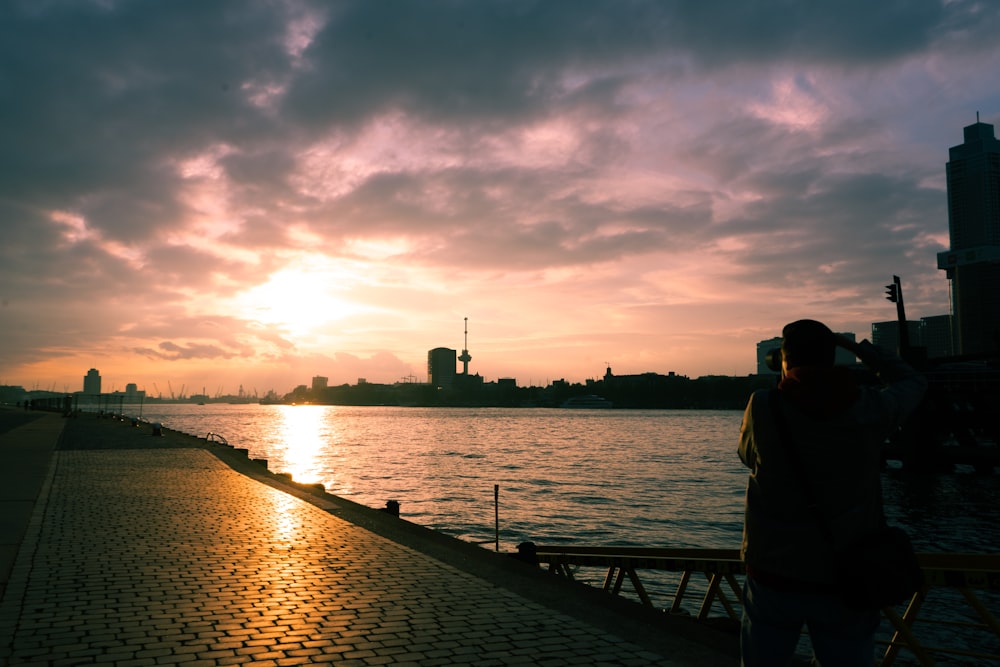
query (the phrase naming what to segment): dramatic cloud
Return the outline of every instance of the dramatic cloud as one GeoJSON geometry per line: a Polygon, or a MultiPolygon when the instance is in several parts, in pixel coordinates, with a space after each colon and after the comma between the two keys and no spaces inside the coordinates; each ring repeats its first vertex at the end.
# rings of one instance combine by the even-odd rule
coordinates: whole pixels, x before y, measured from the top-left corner
{"type": "Polygon", "coordinates": [[[688,375],[753,373],[756,341],[776,335],[786,321],[807,315],[867,337],[871,322],[893,318],[881,286],[901,274],[911,318],[947,313],[949,288],[934,255],[947,247],[944,165],[965,124],[1000,121],[1000,7],[969,1],[795,3],[773,0],[709,5],[689,2],[488,0],[403,2],[255,0],[225,2],[20,0],[0,8],[0,383],[75,388],[92,365],[116,383],[250,386],[285,391],[319,373],[334,383],[424,378],[427,349],[462,346],[463,317],[469,317],[471,371],[526,383],[600,376],[608,362],[617,373],[677,371],[688,375]]]}

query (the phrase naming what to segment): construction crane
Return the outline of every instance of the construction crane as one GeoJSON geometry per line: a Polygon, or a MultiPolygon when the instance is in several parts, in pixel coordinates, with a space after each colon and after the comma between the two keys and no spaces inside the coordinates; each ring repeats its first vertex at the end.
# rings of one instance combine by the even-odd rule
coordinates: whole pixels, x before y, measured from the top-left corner
{"type": "Polygon", "coordinates": [[[175,400],[175,396],[172,388],[172,384],[168,379],[168,388],[170,395],[171,400],[175,400]]]}

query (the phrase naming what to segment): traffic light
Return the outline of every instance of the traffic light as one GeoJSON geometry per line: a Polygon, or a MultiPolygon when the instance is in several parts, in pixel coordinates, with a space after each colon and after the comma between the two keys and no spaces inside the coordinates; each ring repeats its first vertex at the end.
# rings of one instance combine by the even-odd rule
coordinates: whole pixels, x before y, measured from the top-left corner
{"type": "Polygon", "coordinates": [[[898,302],[898,297],[897,286],[894,282],[893,284],[886,285],[886,299],[893,303],[898,302]]]}

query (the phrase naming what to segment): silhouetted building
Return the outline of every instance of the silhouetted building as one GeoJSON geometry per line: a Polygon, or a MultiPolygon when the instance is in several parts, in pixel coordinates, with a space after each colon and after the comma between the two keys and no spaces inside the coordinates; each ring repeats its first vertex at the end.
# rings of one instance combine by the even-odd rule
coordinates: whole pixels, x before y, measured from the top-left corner
{"type": "Polygon", "coordinates": [[[139,402],[145,399],[146,390],[139,390],[136,383],[126,383],[125,398],[127,402],[139,402]]]}
{"type": "MultiPolygon", "coordinates": [[[[782,337],[777,337],[758,342],[757,347],[757,375],[778,375],[781,371],[773,371],[769,369],[766,363],[766,355],[773,349],[781,349],[782,337]]],[[[839,365],[852,365],[857,361],[853,354],[839,346],[836,350],[835,363],[839,365]]],[[[853,341],[856,340],[856,334],[849,332],[845,332],[838,334],[853,341]]]]}
{"type": "MultiPolygon", "coordinates": [[[[891,320],[872,323],[872,332],[871,343],[886,353],[894,355],[900,355],[899,320],[891,320]]],[[[921,321],[907,320],[907,328],[910,346],[922,346],[921,321]]]]}
{"type": "Polygon", "coordinates": [[[22,386],[4,385],[0,385],[0,404],[18,404],[26,399],[27,393],[22,386]]]}
{"type": "Polygon", "coordinates": [[[517,389],[516,379],[512,378],[499,378],[497,381],[497,385],[501,390],[508,391],[513,391],[517,389]]]}
{"type": "MultiPolygon", "coordinates": [[[[647,372],[639,374],[621,375],[614,375],[609,365],[602,380],[605,387],[611,390],[626,390],[631,391],[652,390],[666,383],[683,376],[677,376],[675,372],[671,371],[666,375],[653,372],[647,372]]],[[[587,380],[587,386],[595,384],[593,381],[587,380]]]]}
{"type": "Polygon", "coordinates": [[[454,383],[456,372],[457,355],[456,350],[448,348],[434,348],[428,352],[428,382],[435,387],[446,388],[451,388],[454,383]]]}
{"type": "Polygon", "coordinates": [[[113,401],[118,401],[121,403],[127,403],[131,404],[143,402],[146,394],[145,390],[138,390],[137,383],[127,383],[125,391],[114,391],[107,395],[113,401]]]}
{"type": "Polygon", "coordinates": [[[83,379],[83,393],[97,395],[101,393],[101,377],[97,369],[92,368],[88,370],[87,374],[83,379]]]}
{"type": "Polygon", "coordinates": [[[964,143],[950,148],[946,170],[948,195],[950,250],[938,254],[938,268],[946,271],[951,283],[953,324],[955,328],[955,353],[961,355],[994,356],[1000,353],[1000,142],[995,138],[993,125],[979,122],[964,128],[964,143]]]}
{"type": "Polygon", "coordinates": [[[477,373],[471,375],[463,372],[454,375],[452,387],[457,390],[468,392],[475,392],[481,390],[484,385],[484,380],[482,376],[477,373]]]}
{"type": "MultiPolygon", "coordinates": [[[[953,331],[951,315],[938,315],[907,321],[910,347],[922,349],[928,358],[937,358],[948,357],[954,354],[952,342],[953,331]]],[[[872,323],[872,343],[887,353],[899,354],[899,320],[872,323]]]]}
{"type": "MultiPolygon", "coordinates": [[[[835,364],[842,365],[851,365],[857,363],[857,358],[850,351],[837,346],[835,354],[835,364]]],[[[852,332],[842,332],[837,334],[856,342],[856,335],[852,332]]]]}
{"type": "Polygon", "coordinates": [[[949,357],[955,354],[953,340],[954,333],[951,315],[937,315],[920,319],[920,343],[926,350],[927,358],[933,358],[949,357]]]}
{"type": "Polygon", "coordinates": [[[314,376],[312,379],[312,391],[321,391],[327,389],[328,385],[328,378],[323,376],[314,376]]]}
{"type": "Polygon", "coordinates": [[[766,355],[773,349],[780,349],[782,341],[782,337],[777,337],[758,342],[757,347],[757,369],[756,373],[759,375],[776,375],[780,372],[769,369],[766,363],[766,355]]]}

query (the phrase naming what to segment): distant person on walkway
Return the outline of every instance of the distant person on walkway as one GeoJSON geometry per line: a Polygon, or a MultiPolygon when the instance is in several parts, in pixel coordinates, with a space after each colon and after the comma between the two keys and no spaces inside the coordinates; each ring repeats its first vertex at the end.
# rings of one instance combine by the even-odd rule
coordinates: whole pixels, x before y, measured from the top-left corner
{"type": "Polygon", "coordinates": [[[747,569],[741,636],[741,664],[745,667],[779,667],[791,664],[803,625],[807,625],[816,659],[824,667],[873,665],[874,634],[879,622],[879,611],[852,611],[841,601],[834,584],[835,561],[830,544],[803,495],[803,488],[784,447],[796,447],[799,462],[821,512],[827,517],[840,548],[864,534],[874,532],[884,520],[880,484],[881,444],[919,405],[927,385],[924,377],[900,359],[885,355],[867,341],[858,344],[814,320],[800,320],[784,326],[781,350],[781,379],[776,392],[758,390],[751,396],[743,417],[738,454],[750,471],[747,488],[742,553],[747,569]],[[833,366],[837,346],[849,350],[879,376],[883,388],[860,386],[849,368],[833,366]],[[787,426],[788,443],[780,440],[769,402],[773,396],[787,426]]]}

